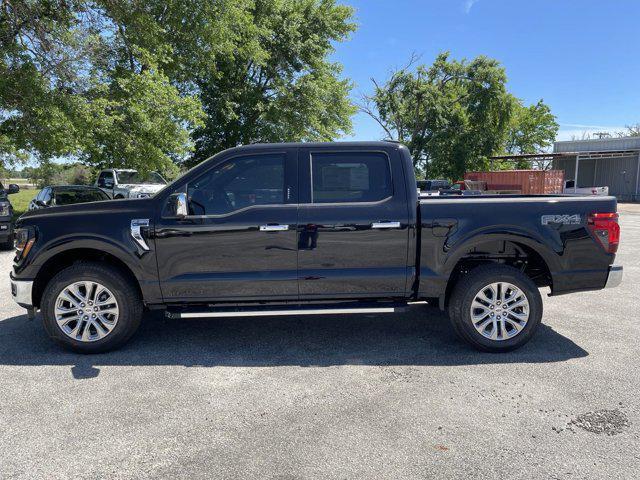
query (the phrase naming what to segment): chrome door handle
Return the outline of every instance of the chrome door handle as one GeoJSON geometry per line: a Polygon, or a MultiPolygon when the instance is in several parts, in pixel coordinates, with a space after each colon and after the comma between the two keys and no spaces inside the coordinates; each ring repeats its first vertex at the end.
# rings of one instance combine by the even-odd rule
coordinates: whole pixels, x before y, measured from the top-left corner
{"type": "Polygon", "coordinates": [[[265,225],[261,225],[259,228],[260,231],[270,232],[270,231],[274,232],[279,231],[286,231],[289,229],[289,225],[271,224],[267,224],[265,225]]]}
{"type": "Polygon", "coordinates": [[[402,227],[400,222],[392,221],[382,221],[380,222],[374,222],[371,224],[371,228],[374,229],[383,229],[398,228],[402,227]]]}

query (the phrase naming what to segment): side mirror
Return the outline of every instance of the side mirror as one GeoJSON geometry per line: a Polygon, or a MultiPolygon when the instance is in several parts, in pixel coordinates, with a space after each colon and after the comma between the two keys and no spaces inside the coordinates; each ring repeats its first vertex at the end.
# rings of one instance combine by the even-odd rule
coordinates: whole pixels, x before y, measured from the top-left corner
{"type": "Polygon", "coordinates": [[[7,193],[10,194],[15,194],[19,192],[20,190],[20,189],[19,185],[15,184],[9,184],[8,191],[7,193]]]}
{"type": "Polygon", "coordinates": [[[175,193],[170,196],[167,201],[163,216],[168,217],[172,217],[183,218],[188,216],[188,210],[187,197],[186,193],[181,192],[179,193],[175,193]]]}

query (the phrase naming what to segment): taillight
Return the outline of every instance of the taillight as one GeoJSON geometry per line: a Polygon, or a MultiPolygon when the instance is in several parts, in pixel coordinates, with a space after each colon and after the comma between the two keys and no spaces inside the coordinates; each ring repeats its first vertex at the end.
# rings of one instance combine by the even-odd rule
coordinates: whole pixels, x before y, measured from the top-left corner
{"type": "Polygon", "coordinates": [[[618,213],[593,213],[589,215],[587,225],[588,227],[605,250],[609,253],[613,254],[617,251],[620,239],[620,227],[618,223],[618,213]]]}

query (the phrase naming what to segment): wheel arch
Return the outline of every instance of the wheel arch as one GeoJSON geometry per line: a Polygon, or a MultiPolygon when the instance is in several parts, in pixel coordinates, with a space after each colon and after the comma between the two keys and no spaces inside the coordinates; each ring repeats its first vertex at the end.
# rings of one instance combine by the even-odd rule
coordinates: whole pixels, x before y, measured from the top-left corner
{"type": "Polygon", "coordinates": [[[533,280],[538,287],[548,286],[553,290],[553,277],[552,272],[557,271],[558,265],[557,254],[536,239],[521,235],[487,234],[472,238],[457,247],[447,258],[445,265],[445,274],[448,279],[442,305],[443,309],[448,303],[453,288],[461,276],[476,267],[489,264],[505,264],[517,268],[533,280]]]}
{"type": "Polygon", "coordinates": [[[66,268],[75,264],[85,262],[95,262],[104,265],[108,265],[116,269],[127,278],[131,280],[136,287],[141,299],[145,297],[140,286],[140,280],[127,263],[127,262],[111,251],[94,247],[77,247],[63,250],[51,255],[41,266],[34,280],[32,296],[34,305],[37,309],[40,307],[42,296],[46,287],[50,281],[57,273],[66,268]]]}

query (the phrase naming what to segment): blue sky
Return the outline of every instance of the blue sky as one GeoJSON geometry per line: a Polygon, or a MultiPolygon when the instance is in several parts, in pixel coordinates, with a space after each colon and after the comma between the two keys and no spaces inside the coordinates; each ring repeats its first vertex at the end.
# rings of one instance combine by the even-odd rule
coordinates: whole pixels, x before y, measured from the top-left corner
{"type": "MultiPolygon", "coordinates": [[[[371,77],[381,80],[386,79],[392,68],[403,66],[414,52],[421,55],[421,63],[430,64],[440,51],[449,50],[455,58],[471,58],[483,54],[499,60],[506,68],[509,90],[528,104],[542,98],[551,108],[561,126],[558,139],[568,139],[585,131],[617,131],[626,125],[640,123],[640,0],[565,1],[561,0],[510,1],[502,0],[416,0],[389,1],[379,0],[341,0],[355,8],[358,28],[349,41],[337,45],[333,58],[344,65],[344,75],[355,81],[354,98],[371,90],[371,77]]],[[[359,113],[354,119],[354,134],[350,139],[381,139],[382,133],[376,123],[359,113]]]]}

